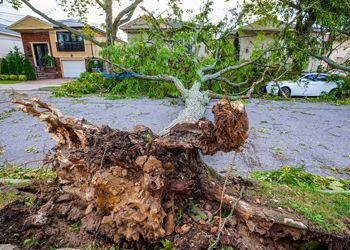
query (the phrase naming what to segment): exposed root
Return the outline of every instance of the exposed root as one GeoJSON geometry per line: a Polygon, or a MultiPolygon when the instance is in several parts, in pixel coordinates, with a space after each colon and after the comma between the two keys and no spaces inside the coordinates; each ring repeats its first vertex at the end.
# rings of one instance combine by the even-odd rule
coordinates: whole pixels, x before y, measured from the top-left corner
{"type": "MultiPolygon", "coordinates": [[[[222,196],[222,179],[201,161],[198,150],[205,154],[213,154],[219,151],[238,151],[248,136],[248,120],[243,104],[239,102],[231,102],[223,98],[213,106],[214,123],[205,119],[195,122],[174,125],[167,136],[160,137],[156,135],[147,127],[137,126],[130,132],[115,130],[107,126],[96,126],[84,120],[65,116],[53,108],[37,99],[14,101],[21,109],[47,123],[48,131],[56,142],[53,168],[58,176],[59,188],[63,192],[52,197],[35,214],[26,219],[26,226],[37,227],[48,222],[54,214],[65,214],[70,221],[81,221],[81,231],[89,232],[117,243],[125,241],[140,241],[154,242],[161,238],[174,232],[176,223],[175,218],[174,200],[185,201],[190,198],[217,202],[222,200],[223,206],[229,209],[236,202],[234,213],[251,232],[271,239],[270,230],[280,231],[280,238],[292,237],[293,240],[299,240],[310,236],[310,228],[293,215],[253,205],[243,200],[238,200],[230,189],[222,196]]],[[[249,182],[237,179],[239,186],[247,186],[249,182]]],[[[182,232],[190,230],[183,227],[182,232]]]]}

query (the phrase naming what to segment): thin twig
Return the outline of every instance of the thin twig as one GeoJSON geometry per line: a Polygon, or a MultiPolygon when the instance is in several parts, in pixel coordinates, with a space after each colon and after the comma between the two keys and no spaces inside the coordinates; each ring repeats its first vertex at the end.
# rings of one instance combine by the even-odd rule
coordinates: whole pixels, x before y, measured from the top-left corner
{"type": "Polygon", "coordinates": [[[221,221],[222,211],[223,198],[225,193],[228,179],[231,174],[233,170],[234,163],[236,158],[237,152],[235,152],[232,160],[230,164],[229,170],[226,175],[222,190],[220,202],[219,211],[219,225],[221,225],[221,221]]]}
{"type": "Polygon", "coordinates": [[[246,187],[244,186],[243,186],[240,191],[238,199],[232,204],[230,213],[229,214],[224,220],[222,224],[219,228],[217,236],[214,242],[209,246],[208,250],[213,250],[216,246],[218,243],[220,239],[221,234],[226,223],[229,217],[230,218],[232,216],[235,209],[238,203],[242,198],[246,187]]]}

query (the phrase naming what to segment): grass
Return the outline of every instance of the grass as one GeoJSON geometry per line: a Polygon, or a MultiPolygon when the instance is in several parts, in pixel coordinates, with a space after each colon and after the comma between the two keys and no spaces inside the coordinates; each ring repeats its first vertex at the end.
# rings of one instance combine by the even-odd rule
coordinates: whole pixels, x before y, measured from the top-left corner
{"type": "Polygon", "coordinates": [[[59,91],[60,90],[60,86],[48,86],[46,87],[42,87],[37,90],[41,91],[59,91]]]}
{"type": "Polygon", "coordinates": [[[5,119],[9,117],[10,117],[11,113],[18,111],[14,108],[11,109],[6,111],[0,112],[0,121],[5,119]]]}
{"type": "Polygon", "coordinates": [[[11,202],[15,200],[18,194],[18,190],[16,189],[14,185],[10,184],[7,184],[0,186],[0,208],[4,207],[6,205],[11,202]]]}
{"type": "Polygon", "coordinates": [[[350,192],[348,191],[350,181],[344,180],[337,180],[332,177],[323,177],[304,172],[304,168],[298,167],[283,166],[278,170],[267,172],[253,172],[250,177],[259,181],[261,185],[257,192],[250,195],[259,196],[265,200],[272,207],[280,207],[288,209],[292,209],[299,214],[303,215],[307,219],[312,222],[318,227],[328,232],[341,232],[346,226],[346,221],[350,216],[350,192]]]}
{"type": "Polygon", "coordinates": [[[32,179],[39,180],[54,180],[56,177],[56,172],[55,174],[52,170],[45,168],[23,168],[15,166],[6,166],[0,168],[0,178],[13,179],[26,179],[28,180],[32,179]]]}
{"type": "Polygon", "coordinates": [[[12,84],[21,83],[24,81],[14,80],[0,80],[0,84],[12,84]]]}

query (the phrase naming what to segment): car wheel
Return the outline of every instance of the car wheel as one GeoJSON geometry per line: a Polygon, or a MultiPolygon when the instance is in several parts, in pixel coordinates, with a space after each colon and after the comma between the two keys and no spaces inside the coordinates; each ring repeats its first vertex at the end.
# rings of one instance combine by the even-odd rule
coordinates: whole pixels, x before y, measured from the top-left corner
{"type": "Polygon", "coordinates": [[[283,96],[282,94],[282,90],[284,94],[288,97],[292,96],[291,95],[291,91],[289,87],[283,87],[279,90],[278,95],[283,96]]]}

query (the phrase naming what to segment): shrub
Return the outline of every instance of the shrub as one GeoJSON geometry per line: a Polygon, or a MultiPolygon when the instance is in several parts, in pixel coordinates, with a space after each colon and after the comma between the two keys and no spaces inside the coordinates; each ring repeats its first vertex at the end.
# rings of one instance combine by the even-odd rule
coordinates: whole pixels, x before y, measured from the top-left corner
{"type": "Polygon", "coordinates": [[[17,80],[17,75],[9,75],[9,80],[17,80]]]}
{"type": "Polygon", "coordinates": [[[13,51],[12,49],[9,53],[6,57],[6,58],[8,62],[8,68],[9,74],[17,75],[22,74],[23,70],[23,60],[24,56],[20,53],[18,48],[16,46],[13,51]]]}
{"type": "Polygon", "coordinates": [[[9,74],[8,66],[8,62],[6,58],[3,58],[1,62],[1,66],[0,71],[1,74],[5,75],[9,74]]]}
{"type": "Polygon", "coordinates": [[[92,59],[88,59],[87,68],[87,72],[91,73],[94,71],[91,69],[95,68],[95,64],[94,61],[97,60],[98,62],[98,66],[101,71],[103,71],[103,62],[102,60],[92,59]]]}
{"type": "Polygon", "coordinates": [[[46,55],[42,57],[42,61],[43,61],[45,67],[56,67],[56,65],[55,58],[49,55],[46,55]]]}
{"type": "Polygon", "coordinates": [[[26,81],[27,79],[26,75],[19,75],[18,78],[18,80],[22,81],[26,81]]]}
{"type": "Polygon", "coordinates": [[[36,75],[34,71],[34,69],[32,65],[28,59],[29,58],[24,58],[23,63],[23,72],[27,79],[28,80],[34,80],[36,79],[36,75]]]}
{"type": "Polygon", "coordinates": [[[80,78],[76,80],[62,85],[58,91],[54,91],[53,94],[57,97],[67,96],[74,97],[79,97],[83,95],[89,94],[100,93],[109,93],[111,89],[115,86],[116,83],[114,79],[106,79],[102,77],[99,73],[91,73],[85,72],[81,74],[80,78]]]}

